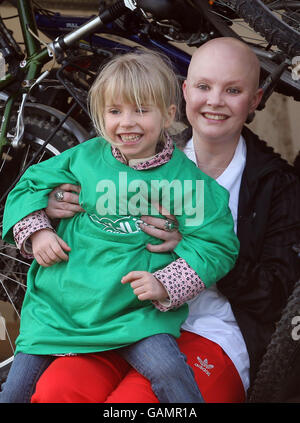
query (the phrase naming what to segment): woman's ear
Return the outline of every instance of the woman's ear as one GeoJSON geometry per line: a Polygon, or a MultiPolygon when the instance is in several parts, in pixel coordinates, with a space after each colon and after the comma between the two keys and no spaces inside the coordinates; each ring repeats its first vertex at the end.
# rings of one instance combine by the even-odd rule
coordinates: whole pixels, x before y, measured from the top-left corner
{"type": "Polygon", "coordinates": [[[260,102],[263,95],[263,90],[262,88],[258,88],[254,95],[250,104],[249,111],[249,115],[253,113],[255,113],[254,112],[258,106],[260,102]]]}
{"type": "Polygon", "coordinates": [[[169,128],[172,124],[175,118],[176,111],[177,109],[175,105],[170,105],[167,112],[167,116],[164,120],[164,127],[165,129],[169,128]]]}

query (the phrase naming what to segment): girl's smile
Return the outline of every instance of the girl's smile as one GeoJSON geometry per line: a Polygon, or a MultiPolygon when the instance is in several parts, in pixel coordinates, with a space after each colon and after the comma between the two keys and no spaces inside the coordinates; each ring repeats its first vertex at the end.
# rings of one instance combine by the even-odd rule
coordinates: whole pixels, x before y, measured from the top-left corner
{"type": "Polygon", "coordinates": [[[128,133],[121,133],[123,134],[118,134],[119,137],[121,142],[128,145],[128,144],[133,145],[137,144],[141,140],[142,134],[128,133]]]}
{"type": "Polygon", "coordinates": [[[125,156],[127,160],[134,159],[148,158],[156,154],[156,147],[158,142],[162,139],[162,135],[164,131],[171,123],[174,117],[172,108],[170,112],[170,116],[167,120],[163,118],[161,111],[157,106],[151,105],[144,105],[138,108],[136,105],[124,102],[120,98],[113,104],[109,104],[105,106],[104,119],[105,131],[108,138],[121,152],[125,156]]]}

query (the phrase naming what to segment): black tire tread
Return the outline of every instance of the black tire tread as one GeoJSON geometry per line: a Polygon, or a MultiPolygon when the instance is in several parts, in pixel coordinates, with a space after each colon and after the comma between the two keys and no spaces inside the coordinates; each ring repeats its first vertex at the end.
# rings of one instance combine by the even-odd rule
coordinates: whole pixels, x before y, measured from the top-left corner
{"type": "Polygon", "coordinates": [[[270,43],[276,46],[291,57],[300,55],[300,34],[294,29],[279,19],[265,6],[261,0],[253,0],[249,1],[245,0],[235,0],[230,3],[233,3],[237,12],[255,31],[259,33],[270,43]]]}
{"type": "Polygon", "coordinates": [[[260,366],[249,397],[249,402],[255,403],[260,402],[281,402],[282,398],[280,396],[285,382],[292,371],[292,365],[295,358],[295,354],[299,352],[300,340],[294,340],[291,333],[293,329],[292,320],[294,316],[300,315],[300,280],[296,283],[292,293],[288,300],[287,304],[283,311],[280,321],[277,323],[275,331],[260,366]]]}

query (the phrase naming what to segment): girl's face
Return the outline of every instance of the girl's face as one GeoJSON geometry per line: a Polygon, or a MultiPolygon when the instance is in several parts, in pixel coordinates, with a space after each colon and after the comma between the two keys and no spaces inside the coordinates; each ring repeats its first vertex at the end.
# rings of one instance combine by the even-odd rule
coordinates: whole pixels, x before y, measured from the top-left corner
{"type": "Polygon", "coordinates": [[[164,119],[161,112],[158,107],[151,105],[142,106],[140,110],[136,105],[125,103],[118,99],[111,104],[106,104],[104,112],[104,123],[106,133],[110,140],[117,144],[117,147],[129,161],[131,159],[146,158],[155,155],[156,150],[156,146],[161,136],[162,131],[170,126],[175,114],[175,106],[170,106],[168,119],[164,119]]]}

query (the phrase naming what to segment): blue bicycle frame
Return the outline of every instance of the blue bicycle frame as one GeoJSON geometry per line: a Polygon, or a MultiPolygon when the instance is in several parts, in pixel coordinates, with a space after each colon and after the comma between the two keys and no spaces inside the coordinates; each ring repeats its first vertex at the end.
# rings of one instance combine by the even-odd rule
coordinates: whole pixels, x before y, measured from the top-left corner
{"type": "MultiPolygon", "coordinates": [[[[105,26],[105,34],[112,35],[119,35],[124,39],[124,43],[105,38],[106,37],[99,34],[93,34],[90,39],[91,43],[96,47],[97,47],[109,50],[119,50],[126,51],[133,48],[126,44],[126,40],[132,43],[132,42],[152,50],[157,50],[169,57],[172,62],[175,66],[178,72],[182,77],[186,76],[188,66],[190,62],[191,56],[185,52],[167,42],[151,39],[153,38],[147,37],[143,38],[136,34],[128,34],[123,31],[114,23],[105,26]]],[[[48,16],[37,12],[35,16],[38,29],[48,36],[49,38],[53,39],[60,35],[64,34],[80,26],[89,20],[92,17],[78,17],[63,15],[56,13],[54,15],[48,16]]]]}

